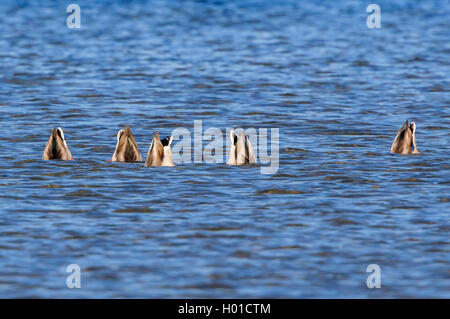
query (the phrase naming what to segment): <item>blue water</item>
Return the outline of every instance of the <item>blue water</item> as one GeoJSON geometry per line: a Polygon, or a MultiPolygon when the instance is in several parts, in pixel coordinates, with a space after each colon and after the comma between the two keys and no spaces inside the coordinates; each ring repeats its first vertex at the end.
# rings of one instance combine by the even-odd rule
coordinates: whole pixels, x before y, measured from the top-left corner
{"type": "Polygon", "coordinates": [[[450,64],[450,6],[448,1],[377,1],[381,8],[381,29],[368,29],[366,7],[373,1],[74,1],[81,6],[81,30],[66,28],[67,1],[4,1],[0,3],[0,141],[0,297],[99,298],[247,297],[350,298],[450,297],[449,249],[450,177],[450,64]],[[193,130],[194,120],[203,120],[203,128],[280,128],[280,165],[277,174],[262,175],[258,166],[230,167],[223,164],[180,164],[173,168],[145,168],[143,163],[107,163],[115,148],[117,130],[129,123],[144,158],[155,129],[165,136],[178,126],[193,130]],[[422,154],[413,156],[391,155],[388,151],[397,131],[406,119],[417,122],[417,145],[422,154]],[[42,151],[53,127],[62,126],[75,161],[40,161],[42,151]],[[81,289],[66,287],[66,265],[77,264],[81,267],[81,289]],[[367,265],[378,264],[381,269],[381,289],[366,288],[367,265]]]}

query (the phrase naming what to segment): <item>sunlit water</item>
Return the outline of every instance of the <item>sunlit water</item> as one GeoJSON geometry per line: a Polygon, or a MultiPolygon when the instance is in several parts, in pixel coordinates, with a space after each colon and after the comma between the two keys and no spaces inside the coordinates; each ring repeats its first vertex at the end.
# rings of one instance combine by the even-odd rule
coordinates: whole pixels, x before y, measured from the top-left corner
{"type": "Polygon", "coordinates": [[[0,185],[0,297],[295,297],[367,298],[376,297],[450,297],[449,248],[449,161],[450,7],[448,1],[378,1],[382,11],[382,29],[368,29],[366,7],[371,1],[159,1],[155,2],[79,1],[83,27],[76,31],[66,28],[66,1],[5,1],[0,3],[0,104],[1,110],[0,185]],[[224,164],[181,164],[174,168],[145,168],[143,164],[107,163],[114,150],[117,130],[129,123],[144,157],[155,129],[168,136],[175,127],[185,127],[193,133],[193,120],[203,120],[203,128],[216,127],[222,130],[231,127],[280,128],[280,166],[277,174],[261,175],[259,167],[229,167],[224,164]],[[396,133],[405,120],[416,121],[419,156],[390,155],[389,148],[396,133]],[[62,126],[75,161],[40,161],[42,151],[53,127],[62,126]],[[82,289],[67,289],[66,265],[79,264],[82,272],[82,289]],[[368,264],[380,265],[382,289],[368,289],[366,283],[368,264]]]}

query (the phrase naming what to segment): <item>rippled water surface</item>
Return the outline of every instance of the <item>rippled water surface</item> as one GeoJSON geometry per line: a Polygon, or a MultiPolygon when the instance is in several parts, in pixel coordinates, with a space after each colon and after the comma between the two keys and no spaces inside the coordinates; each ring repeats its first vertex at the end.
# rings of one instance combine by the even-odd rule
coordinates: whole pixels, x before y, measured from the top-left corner
{"type": "Polygon", "coordinates": [[[81,7],[82,29],[73,30],[66,28],[66,1],[6,1],[0,3],[0,121],[0,297],[295,297],[367,298],[398,297],[450,297],[449,210],[450,45],[449,5],[447,1],[378,1],[382,11],[382,29],[368,29],[366,23],[368,1],[76,1],[81,7]],[[261,175],[259,167],[230,167],[223,164],[180,164],[173,168],[145,168],[143,163],[109,163],[118,130],[129,123],[144,157],[155,129],[168,136],[176,127],[185,127],[193,133],[194,120],[203,120],[203,129],[237,127],[280,128],[280,166],[276,174],[261,175]],[[419,156],[390,155],[389,148],[396,133],[405,120],[416,121],[419,156]],[[53,127],[62,126],[75,161],[41,161],[42,152],[53,127]],[[66,288],[66,265],[79,264],[82,272],[82,289],[66,288]],[[367,289],[368,264],[379,264],[382,274],[381,289],[367,289]]]}

